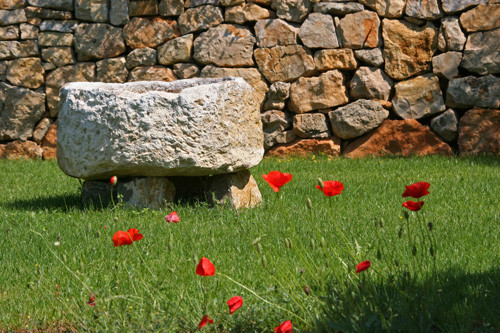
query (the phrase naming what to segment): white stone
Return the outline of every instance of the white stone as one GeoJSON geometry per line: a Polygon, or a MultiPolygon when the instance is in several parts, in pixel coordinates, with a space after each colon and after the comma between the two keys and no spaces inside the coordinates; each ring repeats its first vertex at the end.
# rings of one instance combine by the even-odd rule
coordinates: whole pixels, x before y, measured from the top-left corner
{"type": "Polygon", "coordinates": [[[241,78],[230,77],[219,79],[193,79],[168,82],[140,82],[120,84],[88,83],[70,83],[61,89],[57,148],[58,162],[61,169],[70,176],[87,179],[103,179],[113,176],[197,176],[235,172],[251,168],[259,163],[263,156],[263,135],[258,102],[253,88],[241,78]]]}

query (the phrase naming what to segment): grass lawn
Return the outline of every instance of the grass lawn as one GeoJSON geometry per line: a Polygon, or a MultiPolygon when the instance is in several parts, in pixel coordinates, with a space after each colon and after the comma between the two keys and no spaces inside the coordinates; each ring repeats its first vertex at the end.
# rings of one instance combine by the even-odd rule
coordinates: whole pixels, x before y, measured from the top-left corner
{"type": "Polygon", "coordinates": [[[310,159],[266,159],[251,171],[260,188],[264,203],[256,209],[236,211],[223,206],[210,207],[202,203],[178,203],[162,211],[132,209],[124,207],[84,207],[80,201],[80,181],[62,174],[56,162],[28,161],[0,161],[0,330],[41,330],[67,328],[82,331],[148,331],[183,332],[196,331],[202,316],[208,315],[214,320],[201,331],[269,332],[285,320],[291,320],[295,331],[419,331],[430,332],[487,331],[498,332],[500,325],[500,158],[459,159],[438,157],[348,160],[314,157],[310,159]],[[417,214],[402,207],[404,187],[419,181],[430,182],[429,195],[418,199],[426,203],[417,214]],[[293,179],[275,194],[260,175],[276,170],[293,174],[293,179]],[[136,227],[145,238],[128,246],[114,247],[112,240],[114,232],[136,227]],[[342,194],[328,198],[316,188],[318,178],[342,181],[345,187],[342,194]],[[207,257],[216,267],[216,276],[196,276],[196,267],[201,257],[207,257]],[[226,301],[236,295],[243,296],[243,306],[230,316],[226,301]],[[166,223],[164,216],[175,209],[180,217],[179,224],[166,223]],[[369,269],[356,275],[355,266],[364,259],[372,261],[369,269]],[[92,292],[95,296],[95,307],[87,304],[92,292]],[[307,197],[312,201],[312,209],[307,209],[307,197]]]}

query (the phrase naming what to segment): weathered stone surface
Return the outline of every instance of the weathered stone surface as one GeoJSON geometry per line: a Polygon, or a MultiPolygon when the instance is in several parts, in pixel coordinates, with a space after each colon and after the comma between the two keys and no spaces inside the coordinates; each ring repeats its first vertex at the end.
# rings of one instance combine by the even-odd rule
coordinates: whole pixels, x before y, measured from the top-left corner
{"type": "Polygon", "coordinates": [[[24,7],[26,3],[26,0],[5,0],[1,2],[0,3],[0,9],[5,10],[19,9],[24,7]]]}
{"type": "Polygon", "coordinates": [[[72,20],[45,20],[41,22],[39,27],[41,31],[67,32],[74,32],[76,29],[78,25],[78,21],[72,20]]]}
{"type": "Polygon", "coordinates": [[[428,23],[420,27],[405,21],[384,19],[382,34],[384,41],[384,50],[385,72],[394,79],[400,80],[405,79],[428,70],[437,42],[437,35],[435,27],[432,23],[428,23]]]}
{"type": "Polygon", "coordinates": [[[475,109],[468,111],[460,118],[459,125],[458,143],[460,156],[468,156],[485,154],[499,156],[500,154],[500,110],[496,109],[475,109]]]}
{"type": "Polygon", "coordinates": [[[488,3],[488,0],[442,0],[442,5],[443,11],[449,14],[458,12],[469,8],[480,4],[484,4],[488,3]]]}
{"type": "Polygon", "coordinates": [[[13,86],[0,82],[0,140],[26,140],[32,136],[35,125],[40,119],[45,112],[45,94],[32,91],[24,88],[13,86]]]}
{"type": "Polygon", "coordinates": [[[251,3],[247,3],[236,6],[227,8],[225,12],[225,21],[239,24],[243,24],[247,22],[251,22],[269,18],[274,16],[274,12],[255,4],[251,3]]]}
{"type": "Polygon", "coordinates": [[[156,0],[139,0],[137,1],[133,1],[129,2],[128,10],[130,16],[149,16],[158,15],[158,1],[156,0]]]}
{"type": "Polygon", "coordinates": [[[310,52],[299,45],[290,45],[286,46],[278,46],[271,48],[257,48],[254,52],[254,56],[260,71],[271,83],[278,81],[292,81],[301,76],[312,73],[315,68],[315,64],[310,52]]]}
{"type": "Polygon", "coordinates": [[[0,159],[1,159],[5,158],[6,146],[6,144],[0,144],[0,159]]]}
{"type": "Polygon", "coordinates": [[[381,69],[373,67],[360,67],[355,73],[350,82],[350,88],[351,96],[355,99],[375,99],[388,100],[393,84],[393,82],[381,69]]]}
{"type": "Polygon", "coordinates": [[[482,32],[471,33],[468,37],[463,54],[463,57],[460,66],[470,71],[482,75],[500,73],[500,28],[494,30],[482,32]]]}
{"type": "Polygon", "coordinates": [[[169,65],[181,62],[189,62],[191,58],[191,52],[193,44],[193,35],[189,34],[168,41],[164,44],[158,47],[158,62],[163,65],[169,65]]]}
{"type": "Polygon", "coordinates": [[[366,49],[356,50],[355,49],[354,54],[356,58],[367,64],[372,66],[379,67],[383,65],[384,61],[382,53],[382,50],[379,48],[375,48],[373,49],[366,49]]]}
{"type": "Polygon", "coordinates": [[[293,121],[293,133],[302,138],[325,138],[330,136],[328,129],[327,120],[325,115],[321,113],[311,113],[307,114],[298,114],[294,116],[293,121]]]}
{"type": "Polygon", "coordinates": [[[263,126],[264,132],[268,132],[283,131],[291,126],[291,122],[289,118],[285,112],[277,110],[270,110],[261,114],[261,119],[263,126]]]}
{"type": "Polygon", "coordinates": [[[37,125],[33,133],[32,138],[37,144],[41,144],[42,141],[53,122],[50,118],[43,118],[37,125]]]}
{"type": "Polygon", "coordinates": [[[319,71],[332,70],[330,69],[351,70],[355,70],[358,64],[355,58],[352,50],[347,48],[348,49],[326,49],[317,51],[314,55],[314,60],[316,67],[319,71]]]}
{"type": "Polygon", "coordinates": [[[398,18],[402,16],[406,4],[406,0],[359,0],[359,2],[363,4],[376,11],[378,15],[382,17],[393,18],[398,18]]]}
{"type": "Polygon", "coordinates": [[[458,68],[460,64],[462,57],[462,52],[447,52],[434,57],[432,59],[433,72],[439,77],[449,80],[454,77],[458,76],[458,68]]]}
{"type": "Polygon", "coordinates": [[[211,65],[206,65],[202,70],[200,74],[200,78],[221,78],[229,76],[237,77],[241,77],[247,82],[255,89],[256,95],[259,105],[263,104],[267,91],[268,93],[268,87],[262,74],[255,68],[224,68],[218,67],[211,65]]]}
{"type": "Polygon", "coordinates": [[[256,41],[251,32],[248,28],[242,26],[226,24],[222,24],[207,31],[202,33],[195,39],[193,57],[198,63],[205,64],[212,64],[224,67],[240,67],[251,66],[254,64],[252,56],[253,47],[256,41]]]}
{"type": "Polygon", "coordinates": [[[0,41],[0,60],[5,60],[18,58],[23,57],[27,57],[36,56],[40,53],[38,53],[37,41],[33,40],[20,41],[22,42],[14,41],[0,41]]]}
{"type": "Polygon", "coordinates": [[[263,47],[268,48],[280,45],[284,46],[289,45],[293,45],[297,44],[297,37],[299,28],[295,27],[283,20],[279,19],[271,19],[267,20],[259,20],[255,25],[255,35],[257,39],[259,47],[263,47]]]}
{"type": "Polygon", "coordinates": [[[395,85],[395,95],[392,101],[394,110],[397,115],[404,119],[419,119],[423,117],[444,111],[446,109],[439,84],[439,80],[436,76],[429,74],[416,77],[415,78],[400,82],[395,85]]]}
{"type": "Polygon", "coordinates": [[[50,127],[43,139],[42,144],[42,155],[43,159],[47,160],[50,159],[54,159],[56,158],[57,126],[57,121],[50,126],[50,127]]]}
{"type": "Polygon", "coordinates": [[[389,111],[383,108],[381,104],[375,101],[362,99],[341,107],[328,113],[333,133],[342,139],[351,139],[363,135],[381,124],[389,115],[389,111]]]}
{"type": "Polygon", "coordinates": [[[464,46],[466,42],[466,38],[460,27],[460,25],[457,17],[449,16],[451,17],[446,17],[441,20],[441,25],[440,32],[442,34],[444,41],[444,45],[439,47],[441,51],[447,51],[445,50],[454,51],[462,51],[464,46]]]}
{"type": "Polygon", "coordinates": [[[241,78],[193,79],[168,83],[152,82],[117,84],[85,83],[71,83],[61,89],[61,110],[58,120],[58,145],[57,156],[59,165],[66,174],[85,179],[103,179],[113,176],[171,176],[175,175],[198,176],[234,172],[247,169],[258,164],[263,156],[263,136],[259,109],[253,88],[241,78]]]}
{"type": "Polygon", "coordinates": [[[29,5],[37,7],[48,8],[59,10],[72,11],[74,8],[73,0],[28,0],[29,5]]]}
{"type": "Polygon", "coordinates": [[[298,34],[304,45],[310,48],[336,48],[339,46],[332,17],[329,15],[317,13],[311,13],[301,26],[298,34]]]}
{"type": "Polygon", "coordinates": [[[379,31],[380,21],[376,13],[366,10],[355,13],[346,15],[345,17],[341,19],[338,28],[339,34],[342,40],[341,44],[344,47],[353,49],[372,48],[379,46],[379,31]]]}
{"type": "Polygon", "coordinates": [[[319,139],[303,139],[287,144],[274,147],[267,152],[265,156],[284,157],[290,156],[307,157],[312,154],[324,154],[333,157],[339,157],[341,148],[340,145],[340,138],[334,137],[319,139]]]}
{"type": "Polygon", "coordinates": [[[296,113],[303,113],[332,107],[344,104],[348,102],[347,92],[345,87],[343,74],[337,70],[333,70],[326,72],[317,77],[312,77],[308,78],[304,77],[299,78],[296,82],[291,85],[290,92],[290,109],[296,113]]]}
{"type": "Polygon", "coordinates": [[[41,64],[41,60],[38,58],[20,58],[15,60],[10,61],[7,70],[6,77],[9,82],[15,85],[33,89],[40,87],[44,82],[44,71],[41,64]]]}
{"type": "Polygon", "coordinates": [[[167,82],[176,80],[171,69],[166,67],[160,66],[141,66],[135,68],[130,72],[129,76],[128,81],[165,81],[167,82]]]}
{"type": "Polygon", "coordinates": [[[457,118],[455,113],[451,108],[443,113],[437,116],[431,120],[430,125],[432,131],[438,135],[446,142],[450,143],[454,142],[457,138],[458,129],[457,127],[458,123],[457,118]]]}
{"type": "Polygon", "coordinates": [[[438,0],[407,0],[405,12],[409,17],[427,20],[434,20],[441,17],[442,13],[439,5],[438,0]]]}
{"type": "Polygon", "coordinates": [[[135,17],[128,23],[127,23],[123,29],[123,37],[127,45],[134,49],[137,48],[149,47],[153,48],[158,46],[173,38],[180,36],[176,21],[159,17],[153,18],[143,18],[135,17]]]}
{"type": "Polygon", "coordinates": [[[39,32],[39,28],[33,25],[25,23],[21,23],[23,24],[20,24],[20,35],[21,39],[25,40],[28,39],[37,39],[38,37],[39,32]]]}
{"type": "Polygon", "coordinates": [[[57,68],[58,67],[53,64],[48,62],[44,62],[43,61],[42,66],[46,73],[47,72],[48,72],[57,68]]]}
{"type": "Polygon", "coordinates": [[[187,8],[200,7],[198,6],[210,5],[217,6],[219,2],[219,0],[185,0],[184,6],[187,8]]]}
{"type": "Polygon", "coordinates": [[[65,46],[72,46],[74,38],[73,34],[69,33],[49,32],[40,32],[38,38],[38,45],[42,47],[65,46]]]}
{"type": "Polygon", "coordinates": [[[122,37],[122,30],[111,25],[102,23],[86,24],[85,23],[78,26],[75,33],[75,49],[79,61],[84,61],[108,58],[117,56],[123,53],[126,49],[124,41],[122,37]]]}
{"type": "Polygon", "coordinates": [[[161,0],[158,6],[159,14],[163,16],[178,16],[184,13],[184,1],[182,0],[161,0]]]}
{"type": "Polygon", "coordinates": [[[333,15],[344,15],[358,12],[364,10],[364,6],[361,4],[353,2],[323,2],[315,4],[314,11],[316,12],[328,14],[333,15]]]}
{"type": "Polygon", "coordinates": [[[123,202],[124,204],[139,208],[160,209],[165,209],[167,204],[174,202],[176,192],[176,188],[172,182],[166,177],[134,177],[130,178],[119,179],[118,183],[112,188],[108,181],[103,181],[93,180],[84,182],[82,188],[82,201],[86,204],[91,204],[97,207],[111,204],[111,198],[110,193],[113,193],[113,203],[123,202]],[[118,194],[122,196],[121,199],[118,199],[118,194]]]}
{"type": "Polygon", "coordinates": [[[462,108],[478,107],[491,108],[500,108],[500,79],[491,74],[486,76],[478,77],[471,76],[453,79],[449,82],[446,99],[446,106],[462,108]]]}
{"type": "MultiPolygon", "coordinates": [[[[245,3],[245,0],[219,0],[219,5],[225,7],[233,6],[243,4],[241,3],[245,3]]],[[[247,2],[251,2],[253,1],[249,1],[247,2]]],[[[270,5],[270,0],[269,3],[270,5]]]]}
{"type": "Polygon", "coordinates": [[[127,81],[128,75],[128,71],[126,67],[126,62],[125,57],[120,57],[116,58],[105,59],[101,60],[96,63],[96,80],[100,82],[117,83],[123,83],[127,81]]]}
{"type": "Polygon", "coordinates": [[[15,40],[19,38],[20,34],[19,27],[14,25],[11,26],[1,27],[0,28],[0,40],[15,40]]]}
{"type": "Polygon", "coordinates": [[[108,10],[107,0],[74,0],[75,4],[75,17],[80,20],[85,21],[95,22],[99,22],[103,23],[108,21],[108,10]]]}
{"type": "Polygon", "coordinates": [[[124,25],[129,22],[128,4],[128,0],[110,0],[110,9],[109,13],[110,23],[116,26],[120,26],[124,25]]]}
{"type": "Polygon", "coordinates": [[[6,26],[16,24],[23,23],[27,21],[27,18],[24,9],[15,9],[13,10],[0,10],[0,26],[6,26]]]}
{"type": "Polygon", "coordinates": [[[414,155],[453,155],[451,148],[437,137],[428,127],[421,125],[416,119],[398,120],[390,120],[386,119],[380,126],[370,132],[347,145],[344,151],[344,156],[351,158],[359,158],[371,156],[386,156],[391,155],[408,157],[414,155]]]}
{"type": "Polygon", "coordinates": [[[151,66],[156,64],[157,56],[157,52],[154,48],[145,47],[143,48],[135,49],[130,52],[126,58],[126,63],[128,70],[139,66],[151,66]]]}
{"type": "Polygon", "coordinates": [[[211,204],[214,198],[218,204],[228,204],[235,209],[246,208],[252,208],[262,202],[262,197],[257,184],[248,170],[243,170],[235,173],[220,175],[215,175],[211,177],[203,177],[205,181],[204,184],[206,196],[211,204]]]}
{"type": "Polygon", "coordinates": [[[487,30],[495,29],[500,27],[500,4],[483,4],[485,5],[480,5],[466,12],[461,14],[460,19],[460,23],[464,30],[468,32],[482,31],[487,30]]]}
{"type": "Polygon", "coordinates": [[[310,0],[272,0],[271,6],[275,10],[278,17],[285,20],[293,22],[302,22],[306,18],[308,14],[311,9],[312,5],[310,0]]]}
{"type": "Polygon", "coordinates": [[[265,110],[280,110],[284,109],[285,105],[285,100],[289,97],[290,83],[284,82],[275,82],[270,86],[267,94],[267,98],[264,107],[265,110]]]}
{"type": "MultiPolygon", "coordinates": [[[[200,71],[197,65],[193,63],[178,63],[173,66],[173,72],[176,77],[180,79],[185,79],[194,78],[199,76],[200,71]]],[[[212,65],[207,65],[210,66],[212,65]]]]}
{"type": "Polygon", "coordinates": [[[75,56],[71,47],[50,47],[42,49],[41,53],[42,59],[47,62],[51,63],[58,67],[61,67],[66,65],[73,64],[76,62],[75,56]]]}
{"type": "Polygon", "coordinates": [[[267,150],[274,146],[278,144],[286,144],[291,143],[296,139],[296,135],[293,132],[293,130],[289,130],[283,131],[275,130],[277,131],[268,132],[264,131],[264,148],[267,150]]]}
{"type": "Polygon", "coordinates": [[[183,14],[179,16],[178,22],[180,31],[182,35],[190,33],[207,29],[216,26],[220,24],[224,21],[221,10],[217,7],[207,5],[194,8],[187,9],[183,14]]]}
{"type": "Polygon", "coordinates": [[[10,142],[5,145],[5,158],[9,160],[28,159],[42,159],[42,149],[35,142],[31,141],[22,141],[18,140],[16,141],[10,142]]]}
{"type": "Polygon", "coordinates": [[[47,104],[49,107],[51,117],[56,117],[59,111],[58,107],[59,97],[59,90],[66,82],[83,82],[94,81],[95,77],[95,63],[76,63],[78,64],[58,68],[49,73],[46,78],[46,84],[47,104]]]}
{"type": "Polygon", "coordinates": [[[48,19],[66,20],[70,20],[74,17],[71,11],[63,11],[37,7],[28,6],[24,9],[27,18],[38,18],[47,20],[48,19]]]}

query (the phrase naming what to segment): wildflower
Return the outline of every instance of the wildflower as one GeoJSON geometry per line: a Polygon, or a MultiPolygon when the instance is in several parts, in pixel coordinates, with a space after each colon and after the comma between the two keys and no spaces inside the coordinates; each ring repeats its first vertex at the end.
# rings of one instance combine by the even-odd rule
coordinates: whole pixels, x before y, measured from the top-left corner
{"type": "Polygon", "coordinates": [[[421,197],[429,194],[428,188],[430,187],[430,184],[426,182],[418,182],[405,187],[405,191],[402,196],[403,197],[407,197],[409,196],[415,198],[419,198],[421,197]]]}
{"type": "Polygon", "coordinates": [[[266,175],[262,175],[263,179],[266,180],[271,187],[275,192],[279,192],[280,188],[287,183],[292,180],[292,175],[288,173],[283,173],[279,171],[271,171],[266,175]]]}
{"type": "Polygon", "coordinates": [[[410,201],[405,202],[401,205],[404,207],[412,211],[419,211],[422,207],[424,204],[424,202],[422,201],[415,202],[410,200],[410,201]]]}
{"type": "Polygon", "coordinates": [[[110,185],[113,186],[117,184],[117,178],[118,177],[115,176],[111,177],[110,181],[110,185]]]}
{"type": "Polygon", "coordinates": [[[211,263],[209,259],[202,257],[196,269],[196,274],[202,276],[211,276],[215,275],[215,266],[211,263]]]}
{"type": "Polygon", "coordinates": [[[203,327],[207,325],[207,323],[213,324],[215,322],[207,315],[205,315],[200,322],[198,326],[198,330],[199,330],[203,327]]]}
{"type": "Polygon", "coordinates": [[[134,229],[130,229],[126,232],[122,231],[118,231],[114,234],[113,239],[114,246],[130,245],[131,244],[135,241],[141,240],[143,237],[143,235],[139,233],[138,229],[132,228],[134,229]]]}
{"type": "Polygon", "coordinates": [[[235,296],[228,300],[227,303],[229,307],[230,312],[230,316],[232,314],[243,305],[243,300],[241,296],[235,296]]]}
{"type": "Polygon", "coordinates": [[[370,267],[371,264],[370,261],[367,260],[360,263],[356,266],[356,273],[359,273],[366,270],[370,267]]]}
{"type": "Polygon", "coordinates": [[[180,219],[177,213],[177,212],[174,211],[169,214],[165,216],[166,221],[170,223],[171,222],[172,222],[176,223],[180,221],[180,219]]]}
{"type": "Polygon", "coordinates": [[[89,296],[89,301],[87,303],[89,306],[94,307],[95,305],[95,297],[93,293],[92,292],[90,298],[89,296]]]}
{"type": "Polygon", "coordinates": [[[292,333],[293,331],[292,322],[289,320],[288,320],[278,325],[280,326],[275,327],[275,333],[292,333]]]}
{"type": "Polygon", "coordinates": [[[341,182],[337,181],[323,181],[323,187],[319,186],[321,185],[316,185],[316,189],[317,188],[323,192],[326,196],[334,196],[340,194],[344,188],[344,186],[341,182]]]}

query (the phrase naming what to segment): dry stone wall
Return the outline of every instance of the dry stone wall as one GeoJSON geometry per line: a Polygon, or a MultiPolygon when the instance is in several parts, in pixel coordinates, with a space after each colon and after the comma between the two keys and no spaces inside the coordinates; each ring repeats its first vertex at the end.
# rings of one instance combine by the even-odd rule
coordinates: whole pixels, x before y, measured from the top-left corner
{"type": "Polygon", "coordinates": [[[265,135],[264,145],[269,155],[300,154],[323,152],[332,156],[439,154],[500,154],[500,0],[200,0],[0,0],[0,158],[55,158],[59,89],[67,82],[117,82],[152,80],[170,81],[195,77],[214,78],[232,75],[242,77],[257,91],[265,135]]]}

